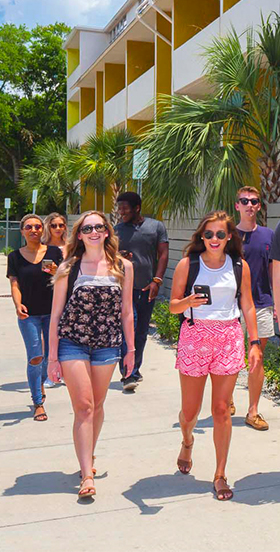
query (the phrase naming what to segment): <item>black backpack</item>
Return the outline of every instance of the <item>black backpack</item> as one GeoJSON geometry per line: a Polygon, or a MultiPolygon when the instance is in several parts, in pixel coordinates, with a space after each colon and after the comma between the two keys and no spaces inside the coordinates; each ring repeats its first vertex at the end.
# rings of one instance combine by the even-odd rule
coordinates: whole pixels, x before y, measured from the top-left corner
{"type": "MultiPolygon", "coordinates": [[[[188,278],[185,292],[184,297],[191,295],[193,285],[198,275],[200,265],[199,261],[200,253],[191,253],[189,256],[190,261],[189,268],[188,278]]],[[[240,300],[241,292],[240,292],[242,277],[242,270],[243,266],[241,257],[231,257],[233,264],[233,269],[236,281],[237,287],[236,297],[238,302],[238,306],[240,307],[240,300]]],[[[189,326],[194,325],[193,315],[193,311],[192,307],[190,308],[191,316],[188,322],[189,326]]],[[[185,319],[184,313],[179,313],[180,327],[185,319]]]]}

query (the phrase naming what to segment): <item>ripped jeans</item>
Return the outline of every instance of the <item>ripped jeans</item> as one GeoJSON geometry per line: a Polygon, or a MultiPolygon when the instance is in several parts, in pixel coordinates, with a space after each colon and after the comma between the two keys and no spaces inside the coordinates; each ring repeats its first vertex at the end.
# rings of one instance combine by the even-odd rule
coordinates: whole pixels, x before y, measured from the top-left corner
{"type": "Polygon", "coordinates": [[[33,402],[36,406],[42,404],[42,394],[41,387],[47,378],[47,370],[49,346],[49,335],[50,315],[32,315],[27,318],[22,320],[18,318],[18,325],[24,341],[27,355],[27,376],[33,402]]]}

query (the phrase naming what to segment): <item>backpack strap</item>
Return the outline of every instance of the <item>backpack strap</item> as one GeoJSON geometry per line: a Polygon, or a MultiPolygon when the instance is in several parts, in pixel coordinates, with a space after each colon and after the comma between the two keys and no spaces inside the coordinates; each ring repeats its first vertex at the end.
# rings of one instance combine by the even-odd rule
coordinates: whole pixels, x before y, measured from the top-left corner
{"type": "Polygon", "coordinates": [[[78,276],[78,275],[80,268],[81,263],[81,259],[78,259],[72,266],[69,273],[68,277],[68,281],[67,296],[66,301],[67,303],[69,299],[72,294],[73,290],[74,284],[78,276]]]}
{"type": "MultiPolygon", "coordinates": [[[[185,293],[184,296],[186,297],[190,295],[191,295],[193,285],[196,279],[199,272],[199,269],[200,265],[199,260],[200,254],[198,253],[191,253],[189,256],[189,271],[188,276],[185,293]]],[[[191,306],[190,310],[191,316],[190,315],[189,326],[194,325],[193,314],[193,310],[191,306]]],[[[185,319],[184,313],[180,313],[179,315],[180,325],[181,326],[185,319]]]]}
{"type": "Polygon", "coordinates": [[[236,281],[237,287],[236,296],[238,304],[238,307],[241,308],[241,293],[240,288],[241,290],[242,275],[243,267],[242,258],[240,257],[232,257],[233,269],[236,281]]]}

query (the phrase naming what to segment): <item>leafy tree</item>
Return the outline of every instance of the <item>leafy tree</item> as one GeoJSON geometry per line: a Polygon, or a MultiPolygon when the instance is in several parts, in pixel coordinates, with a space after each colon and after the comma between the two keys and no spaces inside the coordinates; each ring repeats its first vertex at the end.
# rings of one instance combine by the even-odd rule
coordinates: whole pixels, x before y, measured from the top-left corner
{"type": "Polygon", "coordinates": [[[144,138],[144,146],[150,149],[150,166],[149,181],[147,185],[150,200],[159,207],[164,205],[167,210],[172,213],[190,214],[197,203],[199,197],[203,196],[206,210],[223,207],[233,214],[236,191],[241,185],[252,184],[252,169],[256,159],[259,167],[261,191],[264,209],[264,222],[267,204],[277,200],[280,196],[280,120],[279,116],[280,102],[280,16],[273,12],[265,23],[263,19],[255,39],[252,29],[247,31],[247,45],[245,53],[234,29],[225,37],[217,37],[205,51],[206,63],[205,74],[218,93],[202,100],[194,100],[186,96],[171,97],[170,105],[166,105],[166,98],[162,98],[166,106],[154,127],[147,132],[144,138]]]}
{"type": "Polygon", "coordinates": [[[45,26],[38,26],[30,31],[24,26],[17,27],[11,24],[0,25],[0,125],[1,129],[0,140],[0,172],[7,182],[13,200],[18,200],[18,185],[21,165],[30,162],[33,146],[47,138],[64,139],[66,131],[66,57],[61,45],[71,28],[62,23],[45,26]]]}
{"type": "Polygon", "coordinates": [[[27,200],[31,198],[33,188],[38,189],[38,200],[37,204],[40,211],[45,213],[56,210],[60,212],[65,212],[67,203],[69,213],[74,214],[78,212],[80,197],[80,183],[70,174],[69,170],[73,157],[77,152],[76,146],[68,145],[64,142],[56,140],[48,140],[35,146],[33,150],[32,163],[21,170],[21,178],[20,187],[23,195],[27,200]]]}
{"type": "Polygon", "coordinates": [[[115,130],[106,130],[101,133],[90,135],[85,145],[77,154],[73,159],[72,167],[76,175],[80,177],[84,183],[85,187],[89,186],[100,192],[104,192],[107,186],[111,186],[113,208],[111,213],[112,221],[115,223],[117,219],[117,204],[116,199],[120,192],[125,190],[125,187],[131,182],[132,174],[132,149],[137,143],[137,139],[129,130],[117,129],[115,130]]]}

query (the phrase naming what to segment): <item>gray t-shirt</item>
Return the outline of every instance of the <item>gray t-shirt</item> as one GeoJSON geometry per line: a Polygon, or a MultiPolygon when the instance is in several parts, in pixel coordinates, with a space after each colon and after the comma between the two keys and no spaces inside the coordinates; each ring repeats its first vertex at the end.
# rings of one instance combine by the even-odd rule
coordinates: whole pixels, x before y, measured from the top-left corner
{"type": "Polygon", "coordinates": [[[142,224],[137,225],[130,223],[120,223],[115,226],[115,231],[119,239],[119,249],[133,253],[132,261],[134,268],[134,289],[141,289],[147,286],[155,275],[157,262],[157,251],[159,243],[168,243],[168,238],[166,228],[162,222],[149,218],[145,218],[142,224]]]}
{"type": "Polygon", "coordinates": [[[275,230],[271,248],[270,253],[270,259],[280,261],[280,222],[279,222],[275,230]]]}

